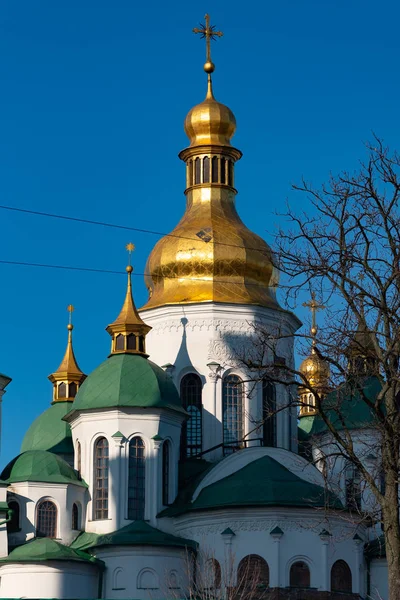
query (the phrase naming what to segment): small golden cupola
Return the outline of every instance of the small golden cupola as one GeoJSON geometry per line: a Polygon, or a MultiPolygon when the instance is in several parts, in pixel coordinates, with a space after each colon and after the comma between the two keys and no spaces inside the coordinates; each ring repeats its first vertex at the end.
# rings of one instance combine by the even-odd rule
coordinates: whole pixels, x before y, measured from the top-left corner
{"type": "Polygon", "coordinates": [[[243,154],[230,144],[236,128],[235,117],[229,108],[215,99],[213,91],[212,77],[215,67],[211,59],[211,41],[222,36],[222,32],[216,30],[206,15],[204,24],[193,30],[206,40],[206,61],[203,68],[207,74],[207,92],[204,100],[189,111],[184,123],[184,128],[189,140],[189,146],[180,152],[179,156],[186,166],[186,212],[171,234],[158,241],[147,261],[145,282],[149,292],[149,298],[142,310],[170,304],[186,304],[204,302],[247,304],[276,307],[275,293],[277,282],[277,272],[274,267],[271,249],[264,240],[247,228],[241,220],[236,209],[235,164],[243,154]]]}
{"type": "Polygon", "coordinates": [[[63,359],[59,367],[55,372],[48,376],[53,385],[53,402],[60,402],[73,401],[81,384],[85,381],[86,376],[81,370],[78,365],[74,354],[72,338],[73,325],[72,322],[72,314],[74,307],[70,304],[67,308],[69,315],[69,322],[67,326],[68,332],[68,338],[66,351],[63,359]]]}
{"type": "Polygon", "coordinates": [[[134,244],[130,243],[125,246],[129,254],[129,263],[126,268],[128,281],[127,282],[127,289],[125,299],[120,313],[116,320],[105,329],[112,336],[111,354],[118,354],[122,353],[139,354],[147,357],[146,350],[145,339],[147,334],[152,328],[145,324],[138,313],[133,299],[131,277],[133,270],[131,263],[131,255],[134,248],[134,244]]]}
{"type": "MultiPolygon", "coordinates": [[[[318,329],[316,322],[316,312],[326,307],[317,302],[314,291],[312,297],[310,301],[303,304],[305,307],[310,308],[312,315],[312,324],[311,331],[312,345],[310,355],[302,361],[299,369],[308,383],[309,387],[317,391],[318,394],[325,395],[329,388],[329,384],[330,370],[328,362],[321,357],[316,346],[316,338],[318,329]]],[[[299,417],[308,416],[317,413],[315,394],[305,385],[299,385],[300,408],[299,417]]]]}

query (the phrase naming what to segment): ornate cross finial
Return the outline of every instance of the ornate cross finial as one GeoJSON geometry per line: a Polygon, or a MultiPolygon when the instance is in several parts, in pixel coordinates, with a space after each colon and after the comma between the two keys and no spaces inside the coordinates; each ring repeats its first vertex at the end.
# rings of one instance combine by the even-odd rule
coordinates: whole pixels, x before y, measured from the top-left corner
{"type": "Polygon", "coordinates": [[[214,66],[211,60],[211,40],[214,40],[218,37],[222,37],[224,33],[220,31],[216,31],[216,26],[210,25],[210,18],[207,13],[205,16],[205,24],[201,23],[199,28],[194,28],[193,31],[196,34],[200,34],[202,39],[206,38],[206,63],[204,68],[207,73],[210,73],[214,71],[214,66]]]}
{"type": "Polygon", "coordinates": [[[131,265],[131,257],[132,253],[135,249],[135,247],[133,243],[132,242],[128,242],[130,243],[126,244],[126,250],[128,251],[129,259],[129,265],[131,265]]]}
{"type": "Polygon", "coordinates": [[[317,333],[316,316],[317,311],[325,309],[327,307],[317,302],[315,292],[311,292],[311,300],[308,302],[304,302],[302,306],[309,308],[311,312],[312,316],[312,323],[311,334],[313,338],[313,346],[315,343],[315,338],[317,333]]]}
{"type": "Polygon", "coordinates": [[[72,314],[75,309],[73,305],[71,304],[70,303],[67,307],[67,310],[69,314],[68,330],[71,331],[73,327],[72,322],[72,314]]]}

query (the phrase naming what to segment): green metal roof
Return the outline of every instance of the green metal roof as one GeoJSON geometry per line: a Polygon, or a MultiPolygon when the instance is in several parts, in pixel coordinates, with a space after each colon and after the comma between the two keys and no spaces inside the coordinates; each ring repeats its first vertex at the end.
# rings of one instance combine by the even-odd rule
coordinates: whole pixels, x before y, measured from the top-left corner
{"type": "Polygon", "coordinates": [[[0,479],[6,483],[27,482],[61,483],[72,484],[87,487],[86,483],[78,478],[76,471],[65,461],[60,457],[53,453],[41,450],[33,450],[21,454],[15,458],[6,466],[1,474],[0,479]]]}
{"type": "Polygon", "coordinates": [[[98,566],[104,568],[104,562],[82,551],[68,547],[50,538],[37,538],[16,548],[7,556],[0,559],[0,563],[33,563],[51,560],[64,561],[84,562],[93,564],[98,566]]]}
{"type": "Polygon", "coordinates": [[[21,452],[33,450],[47,450],[54,453],[65,454],[73,454],[74,451],[73,446],[70,425],[61,419],[71,410],[72,402],[56,402],[43,413],[32,423],[24,437],[21,447],[21,452]]]}
{"type": "Polygon", "coordinates": [[[194,502],[185,501],[185,495],[181,495],[173,505],[162,512],[159,516],[172,516],[190,511],[207,510],[243,506],[272,506],[321,507],[326,506],[339,509],[343,508],[339,499],[331,492],[327,491],[322,487],[304,480],[294,474],[273,458],[266,456],[254,461],[230,475],[203,488],[194,502]]]}
{"type": "MultiPolygon", "coordinates": [[[[376,418],[374,413],[363,399],[362,395],[353,382],[351,380],[338,389],[331,392],[324,401],[324,411],[332,425],[338,430],[345,428],[350,430],[374,426],[376,418]]],[[[307,437],[326,432],[327,426],[319,415],[305,416],[300,419],[299,428],[307,437]]],[[[362,383],[364,395],[370,400],[374,401],[382,389],[382,385],[377,377],[372,376],[365,379],[362,383]]]]}
{"type": "Polygon", "coordinates": [[[141,355],[123,354],[112,355],[89,375],[80,388],[71,409],[78,410],[101,409],[115,407],[168,408],[186,414],[182,406],[178,392],[171,378],[158,366],[141,355]]]}
{"type": "Polygon", "coordinates": [[[134,522],[114,532],[107,534],[100,534],[84,532],[80,534],[72,544],[71,547],[77,549],[84,550],[95,547],[112,545],[115,546],[125,545],[134,546],[138,545],[155,546],[184,547],[196,549],[197,545],[194,541],[172,535],[155,528],[143,521],[134,521],[134,522]]]}

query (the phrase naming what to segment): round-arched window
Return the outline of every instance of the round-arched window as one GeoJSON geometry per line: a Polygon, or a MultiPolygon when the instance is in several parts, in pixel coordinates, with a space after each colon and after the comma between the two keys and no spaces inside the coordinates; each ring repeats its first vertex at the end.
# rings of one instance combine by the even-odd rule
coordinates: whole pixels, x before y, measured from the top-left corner
{"type": "Polygon", "coordinates": [[[58,513],[56,505],[52,501],[48,500],[44,500],[39,503],[37,507],[36,533],[37,537],[42,537],[55,538],[57,535],[57,521],[58,513]]]}

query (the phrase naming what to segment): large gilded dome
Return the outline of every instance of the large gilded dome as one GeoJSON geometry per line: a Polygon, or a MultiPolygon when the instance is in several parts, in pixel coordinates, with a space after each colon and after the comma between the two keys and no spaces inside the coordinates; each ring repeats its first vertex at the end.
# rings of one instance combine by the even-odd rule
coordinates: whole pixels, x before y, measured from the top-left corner
{"type": "Polygon", "coordinates": [[[237,213],[235,204],[234,169],[235,162],[240,159],[242,153],[231,145],[231,140],[236,128],[235,117],[229,108],[215,100],[212,89],[211,76],[209,71],[206,99],[188,112],[184,126],[190,145],[180,153],[180,157],[186,164],[187,185],[185,192],[187,197],[185,214],[172,232],[158,242],[150,255],[147,263],[145,280],[149,293],[149,299],[142,310],[170,304],[212,302],[259,305],[268,307],[276,306],[275,291],[277,283],[277,272],[274,267],[271,249],[265,241],[246,227],[237,213]]]}

